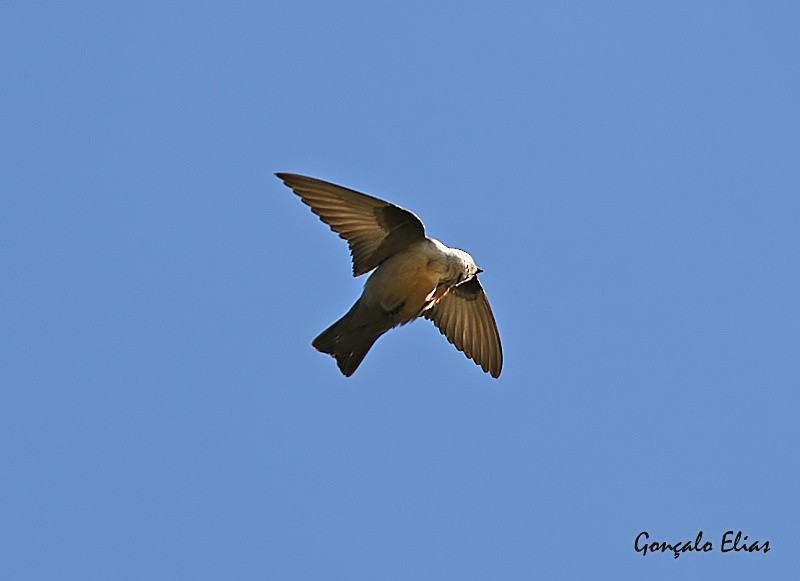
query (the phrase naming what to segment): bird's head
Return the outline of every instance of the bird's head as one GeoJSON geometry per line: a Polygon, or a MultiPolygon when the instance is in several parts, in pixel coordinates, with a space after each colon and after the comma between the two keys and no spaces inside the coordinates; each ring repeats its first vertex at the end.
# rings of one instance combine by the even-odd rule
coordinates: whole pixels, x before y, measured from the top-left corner
{"type": "Polygon", "coordinates": [[[461,278],[460,283],[471,279],[479,273],[484,271],[478,267],[469,253],[459,249],[453,249],[461,265],[463,275],[461,278]]]}

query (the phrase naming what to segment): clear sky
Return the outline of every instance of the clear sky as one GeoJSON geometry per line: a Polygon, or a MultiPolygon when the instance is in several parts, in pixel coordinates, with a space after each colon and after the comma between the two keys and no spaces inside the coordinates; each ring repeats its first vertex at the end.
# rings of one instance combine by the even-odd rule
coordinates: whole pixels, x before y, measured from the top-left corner
{"type": "Polygon", "coordinates": [[[797,2],[408,2],[12,2],[0,7],[0,382],[0,579],[787,579],[800,570],[798,423],[800,359],[800,9],[797,2]],[[386,198],[420,215],[430,235],[474,255],[497,320],[506,356],[503,374],[493,381],[423,320],[384,335],[349,380],[309,342],[350,307],[365,280],[351,278],[348,248],[271,174],[280,171],[308,174],[386,198]],[[640,555],[633,541],[644,530],[656,541],[711,540],[711,553],[640,555]],[[771,545],[769,553],[720,552],[727,529],[771,545]]]}

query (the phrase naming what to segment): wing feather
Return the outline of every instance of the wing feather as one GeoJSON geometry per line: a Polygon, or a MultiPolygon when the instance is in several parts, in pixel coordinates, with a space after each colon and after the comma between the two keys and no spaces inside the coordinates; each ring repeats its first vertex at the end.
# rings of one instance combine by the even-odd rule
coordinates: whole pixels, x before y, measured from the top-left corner
{"type": "Polygon", "coordinates": [[[423,316],[432,321],[442,334],[458,349],[493,377],[499,377],[502,367],[502,348],[495,320],[487,298],[477,278],[474,277],[468,281],[452,288],[432,307],[424,312],[423,316]]]}
{"type": "Polygon", "coordinates": [[[418,217],[408,210],[366,194],[314,178],[295,174],[277,173],[278,177],[300,197],[322,221],[348,243],[353,263],[353,275],[358,276],[372,270],[390,256],[414,242],[424,238],[424,226],[418,217]]]}

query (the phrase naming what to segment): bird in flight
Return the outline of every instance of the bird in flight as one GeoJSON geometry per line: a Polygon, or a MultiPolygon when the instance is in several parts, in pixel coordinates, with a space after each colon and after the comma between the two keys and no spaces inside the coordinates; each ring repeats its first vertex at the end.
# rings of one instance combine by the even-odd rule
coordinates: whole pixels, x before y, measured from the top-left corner
{"type": "Polygon", "coordinates": [[[496,324],[487,298],[477,276],[481,271],[466,251],[448,247],[433,238],[426,237],[423,222],[410,211],[374,197],[318,179],[290,173],[276,173],[278,177],[335,232],[349,244],[353,265],[353,277],[372,271],[360,297],[346,314],[313,340],[312,345],[319,351],[334,357],[341,372],[348,377],[352,375],[376,340],[391,328],[408,323],[421,316],[429,319],[450,342],[494,378],[499,377],[502,366],[502,349],[496,324]]]}

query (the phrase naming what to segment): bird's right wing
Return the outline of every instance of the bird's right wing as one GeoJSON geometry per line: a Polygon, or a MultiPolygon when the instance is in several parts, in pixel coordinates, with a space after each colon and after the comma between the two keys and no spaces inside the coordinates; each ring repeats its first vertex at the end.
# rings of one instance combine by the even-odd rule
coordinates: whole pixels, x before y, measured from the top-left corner
{"type": "Polygon", "coordinates": [[[423,312],[424,317],[431,320],[443,335],[458,349],[471,359],[494,378],[499,377],[502,367],[502,350],[498,330],[487,298],[476,276],[469,280],[452,288],[430,308],[423,312]]]}
{"type": "Polygon", "coordinates": [[[385,259],[414,242],[424,238],[424,227],[419,218],[409,211],[385,201],[350,189],[317,179],[296,174],[276,173],[278,177],[300,197],[331,229],[348,242],[353,262],[353,276],[359,276],[375,268],[385,259]]]}

